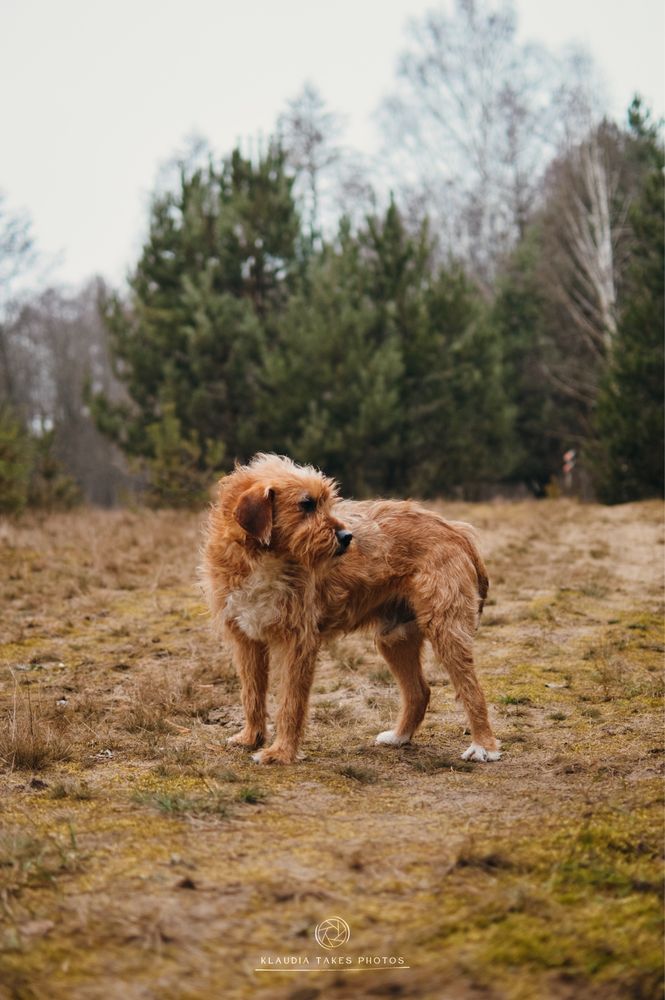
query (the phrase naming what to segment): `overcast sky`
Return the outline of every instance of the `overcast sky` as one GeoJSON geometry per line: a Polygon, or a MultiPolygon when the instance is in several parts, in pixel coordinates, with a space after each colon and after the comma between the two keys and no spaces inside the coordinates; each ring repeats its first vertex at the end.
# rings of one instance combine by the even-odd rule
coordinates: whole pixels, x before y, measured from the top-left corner
{"type": "MultiPolygon", "coordinates": [[[[217,152],[227,152],[238,139],[272,131],[277,116],[308,78],[316,85],[332,110],[348,117],[347,143],[371,154],[379,141],[371,118],[381,98],[390,90],[407,20],[435,5],[428,0],[209,0],[0,0],[0,185],[12,208],[30,212],[38,247],[55,261],[50,279],[76,283],[97,272],[119,283],[138,254],[146,224],[148,200],[160,166],[195,132],[206,137],[217,152]]],[[[520,36],[556,48],[570,42],[585,43],[605,77],[613,115],[620,119],[635,90],[641,92],[658,115],[664,110],[663,56],[665,29],[663,0],[518,0],[520,36]]]]}

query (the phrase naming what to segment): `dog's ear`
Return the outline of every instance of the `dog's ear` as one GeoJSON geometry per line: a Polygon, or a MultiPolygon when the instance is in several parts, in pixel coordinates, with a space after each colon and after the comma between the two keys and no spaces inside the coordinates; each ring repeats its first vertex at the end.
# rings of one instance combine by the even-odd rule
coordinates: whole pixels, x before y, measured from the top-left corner
{"type": "Polygon", "coordinates": [[[273,521],[273,499],[274,491],[260,484],[256,484],[241,495],[234,511],[234,518],[247,534],[266,545],[270,544],[273,521]]]}

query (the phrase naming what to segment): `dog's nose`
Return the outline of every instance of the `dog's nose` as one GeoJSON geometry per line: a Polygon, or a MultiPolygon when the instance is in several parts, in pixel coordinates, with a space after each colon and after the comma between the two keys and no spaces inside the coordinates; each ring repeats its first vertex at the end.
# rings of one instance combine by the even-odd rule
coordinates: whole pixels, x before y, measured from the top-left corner
{"type": "Polygon", "coordinates": [[[345,550],[347,549],[353,537],[352,533],[345,529],[341,529],[336,531],[336,537],[339,544],[342,549],[345,550]]]}

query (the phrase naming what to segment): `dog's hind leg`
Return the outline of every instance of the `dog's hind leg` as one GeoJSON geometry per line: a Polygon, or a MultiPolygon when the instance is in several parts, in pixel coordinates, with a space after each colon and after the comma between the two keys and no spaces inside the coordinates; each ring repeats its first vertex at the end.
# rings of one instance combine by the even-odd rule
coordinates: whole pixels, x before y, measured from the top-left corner
{"type": "Polygon", "coordinates": [[[483,762],[500,759],[499,744],[493,733],[488,715],[486,700],[474,667],[473,656],[473,634],[475,630],[475,618],[461,609],[450,608],[441,619],[437,617],[430,622],[427,633],[436,654],[449,674],[457,696],[463,703],[471,729],[472,743],[462,755],[463,759],[483,762]]]}
{"type": "Polygon", "coordinates": [[[255,761],[262,764],[281,763],[291,763],[295,760],[304,729],[308,704],[318,649],[318,644],[305,642],[297,633],[291,641],[272,647],[280,662],[281,672],[279,703],[275,721],[276,729],[274,742],[267,748],[253,755],[255,761]]]}
{"type": "Polygon", "coordinates": [[[388,664],[399,685],[401,697],[401,705],[400,714],[395,729],[382,732],[376,737],[376,743],[397,746],[408,743],[423,719],[430,699],[430,689],[423,674],[420,659],[423,642],[423,635],[414,621],[398,625],[388,633],[380,633],[377,637],[377,648],[388,664]]]}
{"type": "Polygon", "coordinates": [[[253,749],[261,746],[264,742],[266,727],[266,704],[269,669],[268,651],[265,644],[250,639],[239,629],[229,630],[233,648],[233,656],[234,664],[240,680],[241,690],[241,699],[245,716],[245,723],[242,730],[228,739],[227,743],[253,749]]]}

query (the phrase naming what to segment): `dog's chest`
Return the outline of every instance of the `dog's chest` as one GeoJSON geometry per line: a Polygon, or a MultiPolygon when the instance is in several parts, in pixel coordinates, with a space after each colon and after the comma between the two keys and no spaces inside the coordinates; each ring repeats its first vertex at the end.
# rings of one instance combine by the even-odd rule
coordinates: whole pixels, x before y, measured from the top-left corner
{"type": "MultiPolygon", "coordinates": [[[[277,629],[289,626],[294,598],[301,588],[292,571],[279,559],[266,558],[249,575],[240,587],[231,592],[227,598],[224,615],[227,620],[235,622],[249,638],[258,641],[268,639],[269,633],[277,629]]],[[[304,599],[300,593],[299,604],[304,599]]]]}

